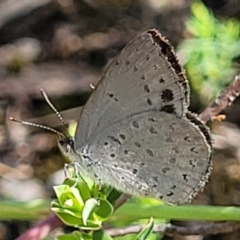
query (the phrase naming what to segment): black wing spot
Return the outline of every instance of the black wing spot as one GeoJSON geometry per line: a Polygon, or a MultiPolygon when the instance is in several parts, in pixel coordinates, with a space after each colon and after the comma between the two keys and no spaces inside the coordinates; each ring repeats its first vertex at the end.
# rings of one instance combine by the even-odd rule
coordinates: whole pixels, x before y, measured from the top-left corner
{"type": "Polygon", "coordinates": [[[165,175],[169,170],[172,170],[169,168],[163,168],[162,171],[165,175]]]}
{"type": "Polygon", "coordinates": [[[121,145],[121,143],[119,139],[113,136],[108,136],[108,138],[117,143],[120,145],[121,145]]]}
{"type": "Polygon", "coordinates": [[[162,84],[166,81],[162,78],[160,78],[159,81],[160,84],[162,84]]]}
{"type": "Polygon", "coordinates": [[[163,199],[163,195],[159,194],[157,196],[161,201],[163,199]]]}
{"type": "Polygon", "coordinates": [[[165,195],[169,197],[174,195],[175,194],[171,191],[170,191],[165,195]]]}
{"type": "Polygon", "coordinates": [[[152,117],[147,119],[149,120],[147,121],[156,122],[158,121],[154,118],[152,117]]]}
{"type": "Polygon", "coordinates": [[[189,180],[189,175],[187,174],[182,174],[183,180],[186,182],[190,181],[189,180]]]}
{"type": "Polygon", "coordinates": [[[189,136],[190,135],[188,135],[184,137],[184,140],[188,142],[191,142],[191,140],[189,136]]]}
{"type": "Polygon", "coordinates": [[[162,111],[170,114],[175,113],[175,109],[173,104],[169,105],[166,105],[161,108],[160,111],[162,111]]]}
{"type": "Polygon", "coordinates": [[[142,145],[138,142],[136,142],[134,143],[136,147],[140,148],[141,146],[142,145]]]}
{"type": "Polygon", "coordinates": [[[194,168],[196,167],[195,161],[196,163],[196,160],[195,160],[190,160],[189,163],[193,169],[194,168]]]}
{"type": "Polygon", "coordinates": [[[189,150],[197,154],[199,153],[196,149],[196,147],[193,147],[189,150]]]}
{"type": "Polygon", "coordinates": [[[118,101],[118,100],[114,95],[113,93],[107,93],[107,95],[111,98],[116,101],[118,101]]]}
{"type": "Polygon", "coordinates": [[[162,91],[161,95],[160,95],[163,101],[164,102],[168,102],[172,101],[174,97],[173,98],[173,94],[172,90],[168,89],[166,89],[162,91]]]}
{"type": "Polygon", "coordinates": [[[119,135],[122,140],[125,140],[126,138],[127,137],[123,134],[121,134],[119,135]]]}
{"type": "Polygon", "coordinates": [[[155,156],[154,155],[152,150],[148,149],[146,149],[146,153],[151,157],[155,156]]]}
{"type": "Polygon", "coordinates": [[[158,178],[159,177],[155,176],[151,178],[156,182],[158,182],[158,178]]]}
{"type": "Polygon", "coordinates": [[[168,161],[172,164],[175,164],[176,162],[176,158],[172,158],[168,161]]]}
{"type": "Polygon", "coordinates": [[[149,132],[152,134],[157,134],[158,133],[154,127],[150,127],[149,132]]]}
{"type": "Polygon", "coordinates": [[[147,104],[150,106],[152,106],[152,102],[148,97],[147,102],[147,104]]]}
{"type": "Polygon", "coordinates": [[[148,84],[145,84],[144,87],[144,91],[147,91],[145,92],[150,93],[150,90],[148,84]]]}
{"type": "Polygon", "coordinates": [[[169,138],[166,138],[166,142],[172,142],[170,143],[174,142],[172,138],[171,137],[167,137],[169,138]]]}
{"type": "Polygon", "coordinates": [[[132,124],[134,127],[139,129],[139,123],[137,121],[133,121],[132,124]]]}
{"type": "Polygon", "coordinates": [[[132,173],[135,174],[137,174],[138,170],[137,169],[133,169],[132,173]]]}

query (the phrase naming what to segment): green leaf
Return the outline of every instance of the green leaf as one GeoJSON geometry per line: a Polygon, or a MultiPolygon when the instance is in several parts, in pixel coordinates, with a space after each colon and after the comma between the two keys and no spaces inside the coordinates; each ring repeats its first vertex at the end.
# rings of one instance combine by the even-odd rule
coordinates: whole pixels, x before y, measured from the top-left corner
{"type": "Polygon", "coordinates": [[[77,211],[73,211],[72,209],[65,208],[63,207],[56,207],[52,206],[51,208],[53,212],[54,211],[56,213],[62,213],[67,214],[73,216],[77,218],[81,218],[81,214],[77,211]]]}
{"type": "Polygon", "coordinates": [[[107,187],[106,190],[104,187],[104,191],[108,197],[107,198],[109,202],[113,205],[114,205],[116,201],[122,194],[121,192],[111,187],[107,187]]]}
{"type": "Polygon", "coordinates": [[[63,182],[66,184],[60,186],[54,187],[58,200],[54,200],[52,203],[51,208],[65,224],[72,226],[80,227],[86,229],[100,229],[102,222],[102,220],[106,218],[113,213],[113,208],[111,204],[105,199],[101,199],[99,207],[96,198],[91,197],[91,193],[86,183],[82,181],[77,181],[77,182],[72,179],[67,179],[63,182]]]}
{"type": "Polygon", "coordinates": [[[63,206],[67,208],[74,209],[81,209],[84,204],[83,200],[80,195],[78,189],[74,188],[76,187],[71,187],[67,185],[60,185],[58,186],[54,186],[54,189],[58,199],[59,203],[63,206]]]}
{"type": "Polygon", "coordinates": [[[65,194],[65,193],[69,191],[69,186],[67,185],[61,184],[63,185],[55,186],[53,188],[58,199],[61,205],[63,205],[65,201],[66,200],[61,197],[65,194]]]}
{"type": "Polygon", "coordinates": [[[70,214],[66,211],[67,212],[61,211],[57,212],[55,212],[56,214],[61,220],[63,222],[67,225],[72,226],[77,226],[82,225],[82,226],[84,225],[82,219],[70,214]]]}
{"type": "Polygon", "coordinates": [[[97,216],[99,220],[103,220],[108,218],[113,212],[113,207],[108,201],[104,199],[99,199],[100,203],[99,207],[95,213],[97,216]]]}
{"type": "Polygon", "coordinates": [[[106,220],[110,222],[117,221],[133,221],[141,219],[149,219],[150,217],[162,219],[189,220],[199,220],[220,221],[240,221],[240,208],[234,207],[225,207],[211,206],[189,205],[173,206],[157,204],[146,204],[132,203],[128,202],[123,205],[112,214],[112,215],[106,220]]]}
{"type": "Polygon", "coordinates": [[[91,235],[84,233],[82,233],[78,231],[75,231],[70,234],[65,234],[57,237],[57,240],[92,240],[92,239],[91,235]]]}
{"type": "Polygon", "coordinates": [[[76,187],[74,188],[78,189],[79,193],[81,197],[81,200],[85,203],[88,199],[92,197],[91,194],[91,189],[89,189],[89,186],[85,183],[87,182],[85,182],[80,179],[80,180],[72,178],[67,178],[66,180],[65,178],[64,184],[68,185],[70,187],[76,187]]]}
{"type": "Polygon", "coordinates": [[[149,222],[148,223],[141,231],[137,236],[136,239],[139,240],[144,240],[148,239],[148,237],[152,234],[153,226],[154,228],[154,223],[153,218],[150,218],[149,222]]]}
{"type": "Polygon", "coordinates": [[[81,233],[78,231],[74,231],[72,234],[76,237],[80,238],[78,239],[88,240],[92,240],[92,235],[90,232],[89,234],[82,232],[81,233]]]}
{"type": "Polygon", "coordinates": [[[85,240],[85,239],[81,237],[77,237],[71,234],[65,234],[60,236],[59,236],[55,239],[60,240],[85,240]]]}
{"type": "Polygon", "coordinates": [[[90,216],[92,216],[92,214],[94,211],[98,206],[98,201],[94,198],[90,198],[92,199],[88,199],[85,204],[83,208],[82,215],[83,223],[86,227],[87,223],[87,222],[90,216]]]}
{"type": "Polygon", "coordinates": [[[48,215],[50,211],[49,207],[50,205],[50,201],[48,200],[35,200],[24,202],[15,201],[7,200],[3,200],[5,201],[0,201],[0,220],[35,220],[42,219],[43,217],[48,215]]]}
{"type": "Polygon", "coordinates": [[[93,232],[93,240],[112,240],[114,239],[101,229],[100,230],[93,232]]]}
{"type": "Polygon", "coordinates": [[[61,212],[62,213],[58,212],[59,213],[56,213],[59,218],[67,225],[76,227],[87,230],[97,230],[101,227],[101,223],[100,221],[92,220],[88,219],[86,224],[84,223],[82,218],[75,217],[67,213],[61,212]]]}

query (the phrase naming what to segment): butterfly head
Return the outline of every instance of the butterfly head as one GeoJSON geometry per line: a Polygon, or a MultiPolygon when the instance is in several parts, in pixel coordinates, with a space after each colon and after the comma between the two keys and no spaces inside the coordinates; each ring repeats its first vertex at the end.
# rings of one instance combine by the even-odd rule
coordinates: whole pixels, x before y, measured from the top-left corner
{"type": "Polygon", "coordinates": [[[58,144],[59,148],[64,156],[70,160],[73,161],[74,159],[73,160],[75,153],[76,155],[75,151],[74,146],[74,141],[73,137],[67,137],[62,135],[58,135],[58,144]]]}

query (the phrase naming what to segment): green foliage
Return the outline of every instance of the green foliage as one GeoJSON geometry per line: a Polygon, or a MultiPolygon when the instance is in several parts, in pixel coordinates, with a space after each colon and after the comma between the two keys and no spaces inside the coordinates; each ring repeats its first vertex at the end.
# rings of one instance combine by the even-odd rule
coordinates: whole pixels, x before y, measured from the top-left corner
{"type": "Polygon", "coordinates": [[[54,187],[57,197],[52,203],[52,209],[65,224],[79,228],[80,232],[74,232],[71,234],[64,235],[58,238],[60,240],[69,239],[92,240],[96,239],[101,240],[106,240],[113,239],[102,228],[103,221],[107,223],[113,228],[124,227],[135,225],[144,225],[140,233],[129,234],[115,238],[118,240],[141,239],[155,240],[160,238],[153,231],[154,224],[168,223],[169,219],[184,220],[205,220],[218,221],[231,220],[240,221],[240,208],[231,207],[198,206],[188,205],[176,206],[163,204],[159,200],[143,198],[138,199],[134,198],[130,200],[113,212],[113,205],[120,194],[110,187],[103,187],[99,192],[99,187],[95,186],[91,180],[82,177],[77,179],[66,179],[62,185],[54,187]],[[148,224],[145,223],[149,220],[148,224]]]}
{"type": "Polygon", "coordinates": [[[184,40],[179,47],[181,53],[184,57],[185,61],[185,68],[192,85],[193,89],[199,93],[204,103],[208,103],[211,97],[217,95],[220,90],[232,79],[236,73],[236,69],[233,66],[233,59],[240,55],[240,23],[236,20],[224,20],[220,21],[214,18],[213,14],[200,2],[198,0],[192,4],[192,16],[186,23],[187,31],[191,34],[191,38],[184,40]]]}
{"type": "MultiPolygon", "coordinates": [[[[114,212],[113,211],[112,203],[114,202],[119,195],[115,194],[116,198],[112,198],[112,202],[109,202],[108,194],[111,192],[109,187],[102,189],[100,193],[96,191],[97,187],[93,185],[91,189],[88,186],[87,181],[80,180],[78,181],[71,179],[66,179],[63,185],[54,188],[58,199],[52,202],[52,209],[59,217],[62,221],[68,225],[77,227],[80,231],[58,237],[59,240],[70,239],[92,240],[96,239],[101,240],[107,240],[112,239],[102,228],[102,223],[104,222],[108,223],[110,227],[124,227],[134,225],[142,225],[144,226],[141,232],[137,234],[130,234],[115,238],[117,240],[143,239],[154,240],[159,239],[159,236],[153,233],[154,224],[167,223],[168,219],[185,220],[199,220],[222,221],[229,220],[240,221],[240,209],[236,207],[197,206],[189,205],[176,206],[163,204],[162,202],[152,199],[131,199],[114,212]],[[148,224],[145,222],[150,219],[148,224]],[[96,193],[99,197],[94,196],[96,193]]],[[[112,189],[113,193],[116,190],[112,189]]]]}
{"type": "Polygon", "coordinates": [[[149,236],[150,238],[153,230],[154,224],[153,218],[150,218],[150,220],[146,226],[142,228],[141,232],[137,235],[136,239],[142,240],[149,239],[149,236]]]}
{"type": "Polygon", "coordinates": [[[96,230],[101,228],[102,221],[103,221],[111,215],[113,211],[113,206],[104,198],[100,194],[98,200],[96,196],[91,195],[96,191],[96,187],[94,186],[90,189],[85,181],[78,181],[71,179],[67,179],[63,185],[58,186],[54,187],[57,199],[52,202],[52,206],[51,208],[66,225],[77,227],[83,229],[92,230],[96,230]]]}
{"type": "Polygon", "coordinates": [[[69,234],[65,234],[57,237],[57,240],[90,240],[92,239],[91,235],[85,233],[81,233],[77,231],[72,232],[74,233],[69,234]]]}
{"type": "Polygon", "coordinates": [[[144,204],[140,202],[134,202],[130,201],[125,204],[111,215],[106,221],[114,223],[120,221],[125,222],[130,221],[132,222],[137,221],[140,219],[148,219],[153,216],[155,223],[161,219],[162,219],[162,222],[167,222],[167,219],[182,220],[196,220],[219,221],[240,221],[240,207],[228,207],[210,206],[190,205],[172,206],[158,203],[152,204],[154,203],[144,204]]]}

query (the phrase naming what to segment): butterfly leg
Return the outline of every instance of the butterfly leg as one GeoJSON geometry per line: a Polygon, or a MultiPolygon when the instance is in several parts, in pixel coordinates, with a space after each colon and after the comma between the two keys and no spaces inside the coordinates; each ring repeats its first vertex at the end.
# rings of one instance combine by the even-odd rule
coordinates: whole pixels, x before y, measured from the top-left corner
{"type": "Polygon", "coordinates": [[[66,163],[68,164],[64,164],[64,174],[65,178],[74,178],[75,180],[74,185],[73,183],[73,187],[76,187],[77,183],[78,176],[75,163],[66,163]],[[70,167],[74,168],[73,169],[73,174],[70,170],[70,167]]]}
{"type": "Polygon", "coordinates": [[[95,173],[95,178],[97,179],[98,185],[98,194],[97,201],[97,205],[100,206],[100,195],[102,188],[102,181],[95,173]]]}

